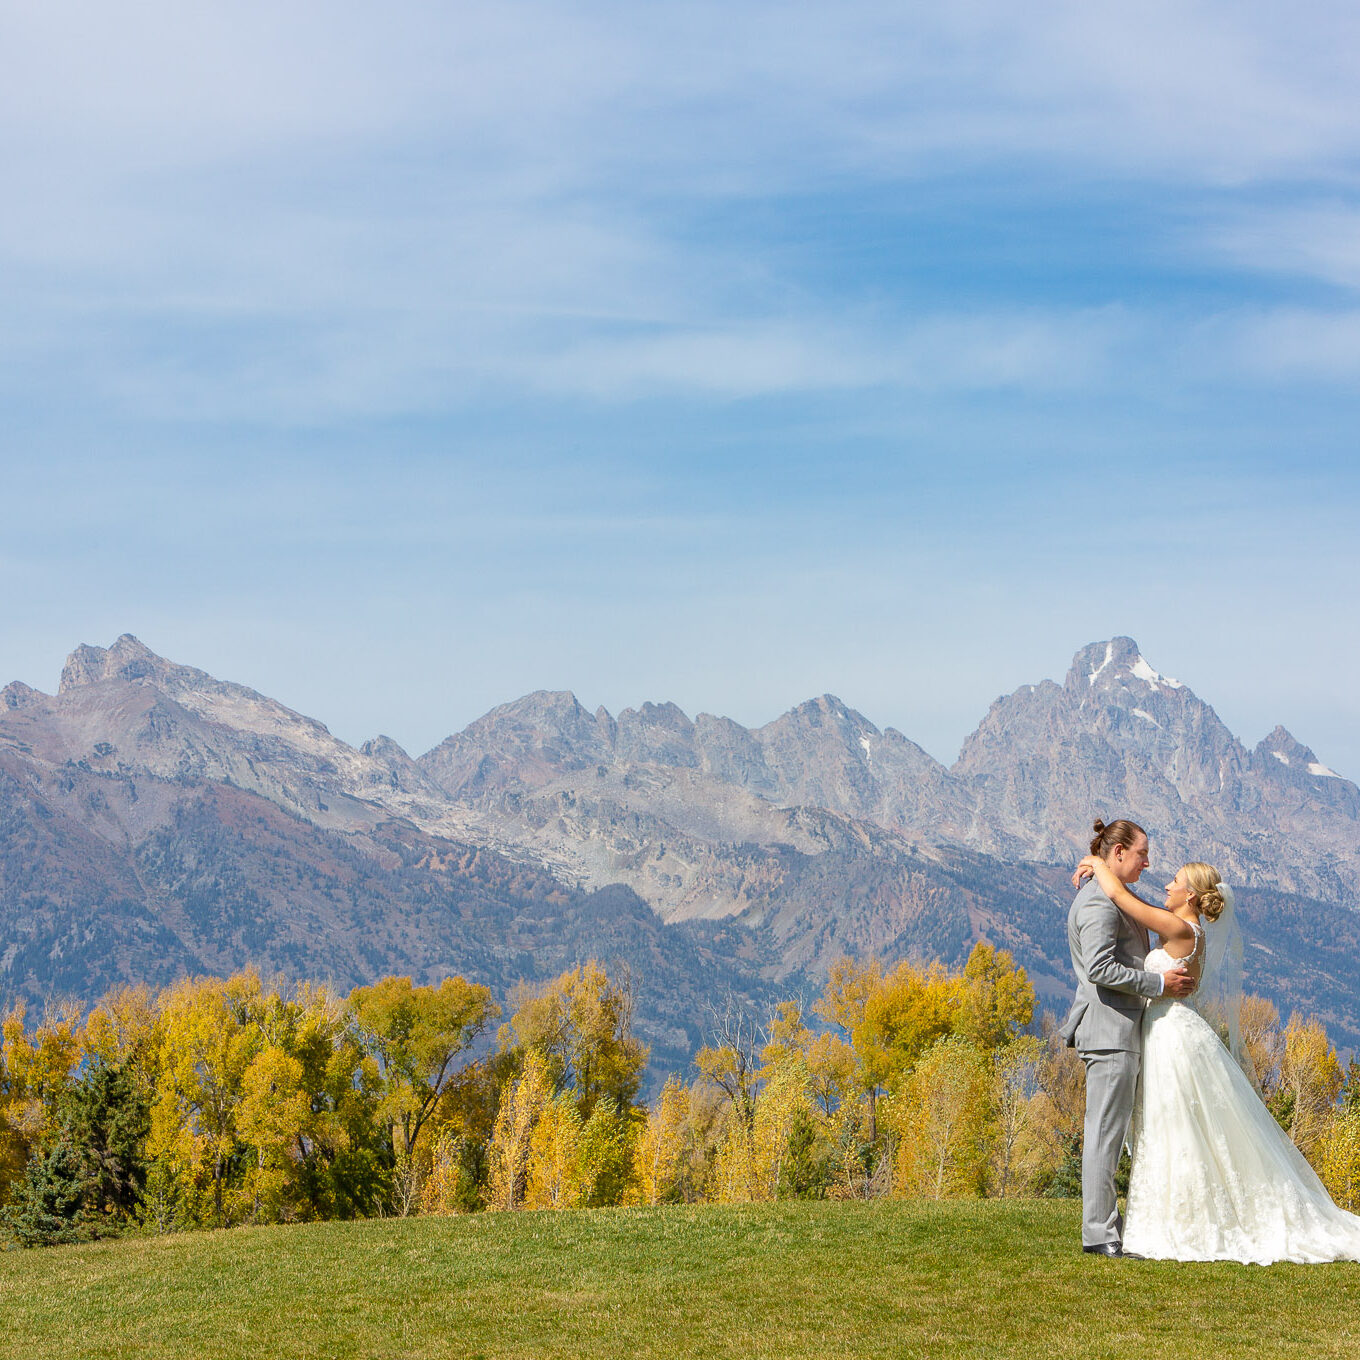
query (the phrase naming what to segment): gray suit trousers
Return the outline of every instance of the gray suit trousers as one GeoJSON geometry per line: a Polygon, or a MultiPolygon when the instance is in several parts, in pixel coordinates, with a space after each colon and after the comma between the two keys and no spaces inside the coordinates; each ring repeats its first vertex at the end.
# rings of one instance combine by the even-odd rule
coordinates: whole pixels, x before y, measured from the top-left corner
{"type": "Polygon", "coordinates": [[[1083,1210],[1083,1247],[1121,1243],[1123,1221],[1118,1213],[1115,1180],[1120,1154],[1129,1129],[1141,1061],[1140,1052],[1117,1050],[1080,1051],[1086,1070],[1086,1102],[1082,1170],[1083,1210]]]}

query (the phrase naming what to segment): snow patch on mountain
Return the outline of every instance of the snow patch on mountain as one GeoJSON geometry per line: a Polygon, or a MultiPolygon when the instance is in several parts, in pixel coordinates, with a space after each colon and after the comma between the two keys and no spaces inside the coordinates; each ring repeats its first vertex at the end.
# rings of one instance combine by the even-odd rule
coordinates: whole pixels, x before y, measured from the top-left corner
{"type": "Polygon", "coordinates": [[[1093,686],[1099,676],[1109,665],[1113,657],[1114,647],[1114,642],[1110,641],[1106,645],[1105,655],[1100,665],[1089,673],[1088,683],[1093,686]]]}
{"type": "Polygon", "coordinates": [[[1163,676],[1158,672],[1139,654],[1131,666],[1131,674],[1153,686],[1162,685],[1172,689],[1179,689],[1183,687],[1180,681],[1163,676]]]}

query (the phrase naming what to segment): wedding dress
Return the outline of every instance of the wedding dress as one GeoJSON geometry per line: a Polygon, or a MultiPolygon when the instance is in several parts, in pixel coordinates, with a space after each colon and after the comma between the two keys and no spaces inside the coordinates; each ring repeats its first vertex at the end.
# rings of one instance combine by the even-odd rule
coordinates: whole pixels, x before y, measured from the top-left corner
{"type": "MultiPolygon", "coordinates": [[[[1195,1009],[1195,997],[1203,993],[1207,975],[1187,1002],[1166,998],[1149,1003],[1145,1016],[1141,1085],[1130,1138],[1133,1157],[1123,1240],[1124,1252],[1151,1258],[1185,1260],[1229,1260],[1253,1263],[1360,1260],[1360,1217],[1336,1207],[1313,1169],[1277,1123],[1215,1029],[1195,1009]]],[[[1163,973],[1177,963],[1160,947],[1147,956],[1145,968],[1163,973]]],[[[1198,925],[1192,960],[1204,952],[1205,933],[1198,925]]]]}

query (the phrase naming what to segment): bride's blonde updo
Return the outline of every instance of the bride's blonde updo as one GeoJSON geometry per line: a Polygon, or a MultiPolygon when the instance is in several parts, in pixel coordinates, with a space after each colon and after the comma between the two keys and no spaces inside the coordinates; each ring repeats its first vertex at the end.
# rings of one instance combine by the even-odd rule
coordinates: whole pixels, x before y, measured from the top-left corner
{"type": "Polygon", "coordinates": [[[1202,916],[1211,922],[1217,920],[1225,907],[1225,900],[1220,890],[1221,878],[1216,868],[1203,862],[1192,862],[1182,866],[1187,885],[1196,898],[1202,916]]]}

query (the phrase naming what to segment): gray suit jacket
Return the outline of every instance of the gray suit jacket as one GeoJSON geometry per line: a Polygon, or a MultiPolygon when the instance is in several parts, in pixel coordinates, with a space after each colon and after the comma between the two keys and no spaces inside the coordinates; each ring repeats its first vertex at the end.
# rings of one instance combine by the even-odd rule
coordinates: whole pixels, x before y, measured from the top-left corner
{"type": "Polygon", "coordinates": [[[1141,1048],[1141,1025],[1145,1000],[1162,995],[1161,975],[1141,968],[1150,947],[1147,932],[1120,911],[1094,880],[1087,881],[1076,895],[1068,916],[1068,937],[1073,967],[1078,979],[1077,993],[1067,1018],[1059,1032],[1067,1044],[1083,1051],[1108,1050],[1138,1052],[1141,1048]]]}

